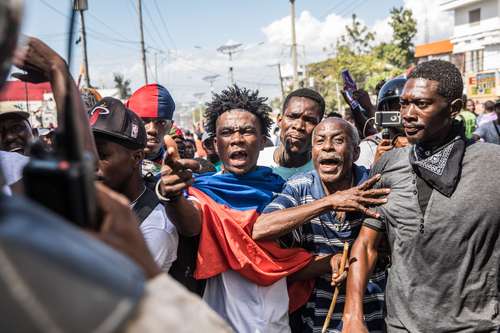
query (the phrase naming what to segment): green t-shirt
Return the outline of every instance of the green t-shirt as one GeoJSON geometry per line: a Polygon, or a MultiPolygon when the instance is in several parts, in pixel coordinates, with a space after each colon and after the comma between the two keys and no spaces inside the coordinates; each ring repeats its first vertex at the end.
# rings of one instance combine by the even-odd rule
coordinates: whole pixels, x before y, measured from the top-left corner
{"type": "Polygon", "coordinates": [[[465,130],[465,134],[468,139],[471,139],[473,133],[476,128],[476,116],[471,112],[466,110],[462,110],[457,116],[456,119],[460,121],[464,124],[465,130]]]}

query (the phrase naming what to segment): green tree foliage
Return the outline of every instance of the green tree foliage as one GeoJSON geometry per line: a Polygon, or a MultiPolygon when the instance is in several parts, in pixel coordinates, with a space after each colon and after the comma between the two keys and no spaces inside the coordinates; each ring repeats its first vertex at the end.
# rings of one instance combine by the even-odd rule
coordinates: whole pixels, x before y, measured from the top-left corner
{"type": "Polygon", "coordinates": [[[375,38],[375,33],[368,30],[368,28],[360,22],[357,18],[356,14],[352,14],[352,24],[345,27],[347,33],[340,38],[340,47],[346,47],[352,52],[356,55],[366,54],[370,49],[371,44],[375,38]]]}
{"type": "Polygon", "coordinates": [[[115,88],[118,89],[120,96],[121,99],[126,99],[130,97],[131,95],[130,80],[125,80],[123,75],[118,73],[113,73],[113,77],[115,84],[115,88]]]}
{"type": "Polygon", "coordinates": [[[353,15],[351,24],[347,26],[345,35],[340,38],[334,49],[334,57],[308,66],[308,75],[314,78],[315,87],[325,98],[327,105],[327,111],[338,110],[337,99],[337,84],[340,90],[343,86],[340,73],[344,69],[348,69],[358,86],[373,93],[377,84],[382,80],[386,80],[401,74],[410,66],[414,58],[414,48],[413,39],[416,34],[416,23],[410,10],[401,7],[391,9],[391,18],[389,23],[393,29],[392,41],[373,46],[376,32],[371,32],[353,15]]]}
{"type": "Polygon", "coordinates": [[[414,45],[413,40],[417,32],[416,23],[411,10],[400,7],[398,8],[394,7],[391,11],[391,19],[389,23],[393,30],[393,34],[392,43],[388,45],[387,59],[396,67],[407,67],[411,65],[414,59],[414,45]]]}

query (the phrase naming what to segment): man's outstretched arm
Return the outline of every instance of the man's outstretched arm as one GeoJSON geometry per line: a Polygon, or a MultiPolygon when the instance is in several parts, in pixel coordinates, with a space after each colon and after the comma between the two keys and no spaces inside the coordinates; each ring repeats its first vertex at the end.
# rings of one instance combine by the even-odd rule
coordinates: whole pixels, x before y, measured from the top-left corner
{"type": "MultiPolygon", "coordinates": [[[[316,200],[311,203],[292,207],[297,203],[291,203],[289,199],[283,198],[289,205],[284,207],[287,209],[276,209],[275,211],[263,214],[260,216],[253,227],[252,236],[254,240],[274,240],[289,233],[311,219],[329,210],[348,212],[360,212],[370,217],[377,218],[379,217],[378,213],[369,207],[383,204],[387,202],[386,196],[390,193],[390,189],[372,189],[372,186],[380,179],[380,175],[375,175],[362,184],[343,191],[338,191],[321,199],[316,200]]],[[[293,196],[289,193],[286,193],[286,187],[283,193],[293,196]]],[[[281,200],[279,197],[274,200],[281,200]]]]}
{"type": "MultiPolygon", "coordinates": [[[[30,37],[25,48],[16,51],[13,63],[19,68],[26,71],[26,74],[18,73],[14,73],[13,76],[23,81],[36,83],[45,82],[50,82],[51,87],[57,108],[58,116],[58,120],[64,119],[64,113],[71,109],[75,115],[78,134],[82,139],[83,146],[87,151],[91,153],[94,159],[98,160],[94,139],[89,125],[87,113],[84,107],[77,87],[63,58],[39,39],[30,37]],[[70,94],[70,105],[66,107],[66,96],[70,94]]],[[[63,127],[65,122],[60,122],[58,126],[63,127]]]]}
{"type": "Polygon", "coordinates": [[[168,217],[176,227],[179,233],[184,236],[189,237],[199,235],[201,231],[202,216],[197,204],[185,198],[183,194],[188,187],[191,186],[194,180],[192,176],[193,171],[199,170],[199,162],[187,159],[180,159],[174,142],[167,134],[164,138],[164,142],[167,152],[163,165],[161,173],[161,178],[156,187],[156,193],[160,200],[164,201],[166,212],[168,217]]]}
{"type": "Polygon", "coordinates": [[[368,278],[375,266],[377,260],[378,250],[378,245],[381,239],[382,233],[366,226],[363,226],[353,246],[350,257],[350,266],[347,281],[346,302],[345,302],[343,318],[343,332],[355,333],[368,332],[364,323],[363,310],[363,299],[367,284],[368,278]]]}

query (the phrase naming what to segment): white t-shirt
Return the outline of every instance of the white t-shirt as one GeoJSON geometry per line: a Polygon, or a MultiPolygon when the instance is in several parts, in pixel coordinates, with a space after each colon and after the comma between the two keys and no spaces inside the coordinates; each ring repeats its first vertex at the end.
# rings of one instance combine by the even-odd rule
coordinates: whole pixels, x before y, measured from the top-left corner
{"type": "MultiPolygon", "coordinates": [[[[369,170],[372,166],[374,162],[376,152],[378,145],[374,140],[365,138],[360,142],[359,146],[360,150],[360,154],[358,160],[355,161],[355,165],[362,166],[369,170]]],[[[377,135],[381,140],[381,135],[377,134],[377,135]]]]}
{"type": "Polygon", "coordinates": [[[229,270],[223,273],[209,279],[207,281],[203,298],[210,307],[220,316],[229,323],[236,332],[243,333],[286,333],[290,332],[289,319],[288,314],[289,302],[287,289],[286,278],[284,278],[267,287],[258,285],[249,281],[233,270],[229,270]]]}
{"type": "Polygon", "coordinates": [[[10,195],[12,194],[11,190],[9,186],[19,181],[22,177],[22,171],[24,167],[28,162],[29,158],[23,155],[13,152],[0,151],[0,166],[2,170],[4,183],[1,190],[4,194],[10,195]]]}
{"type": "Polygon", "coordinates": [[[274,160],[274,152],[277,147],[266,147],[260,152],[259,157],[257,163],[258,166],[263,166],[270,167],[274,173],[280,176],[285,180],[299,173],[306,172],[313,170],[314,166],[312,160],[310,160],[304,165],[300,167],[294,168],[289,168],[278,165],[274,160]]]}
{"type": "Polygon", "coordinates": [[[177,259],[178,235],[176,228],[168,218],[163,205],[158,204],[155,208],[140,225],[140,229],[144,237],[149,249],[152,254],[155,261],[163,272],[168,272],[172,264],[177,259]]]}

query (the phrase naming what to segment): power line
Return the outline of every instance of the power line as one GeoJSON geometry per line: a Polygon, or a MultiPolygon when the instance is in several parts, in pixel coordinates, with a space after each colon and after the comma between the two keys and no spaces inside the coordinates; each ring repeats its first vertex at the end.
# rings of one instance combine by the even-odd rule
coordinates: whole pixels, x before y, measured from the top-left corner
{"type": "Polygon", "coordinates": [[[347,2],[340,1],[340,2],[326,10],[320,17],[322,19],[323,19],[327,16],[334,12],[334,10],[338,9],[338,8],[342,7],[347,3],[349,2],[345,1],[347,2]]]}
{"type": "Polygon", "coordinates": [[[94,19],[110,30],[110,31],[115,33],[116,34],[121,36],[124,40],[128,40],[128,37],[124,35],[120,32],[119,32],[105,22],[100,19],[96,16],[89,12],[87,14],[92,18],[94,19]]]}
{"type": "Polygon", "coordinates": [[[358,0],[358,3],[356,3],[356,0],[354,0],[351,4],[346,7],[340,15],[343,16],[352,11],[361,5],[365,0],[358,0]]]}
{"type": "Polygon", "coordinates": [[[67,18],[69,17],[64,13],[44,0],[40,0],[43,4],[50,8],[55,12],[67,18]]]}
{"type": "Polygon", "coordinates": [[[172,43],[172,44],[174,47],[174,49],[178,49],[177,48],[176,44],[170,33],[165,20],[156,0],[154,0],[154,4],[156,8],[158,14],[165,30],[167,34],[167,36],[172,43]]]}
{"type": "MultiPolygon", "coordinates": [[[[87,28],[88,32],[90,32],[94,37],[92,38],[99,38],[122,43],[130,43],[134,44],[140,42],[128,40],[122,40],[114,38],[102,33],[102,32],[95,30],[91,28],[87,28]]],[[[55,12],[64,17],[69,20],[69,17],[64,13],[53,6],[45,0],[40,0],[42,3],[55,12]]],[[[63,33],[67,36],[69,34],[65,33],[63,33]]]]}
{"type": "MultiPolygon", "coordinates": [[[[143,25],[144,30],[146,30],[146,32],[152,40],[153,44],[158,45],[160,45],[156,39],[146,25],[143,25]]],[[[130,4],[134,12],[135,12],[138,17],[139,15],[139,13],[137,9],[135,4],[134,4],[133,0],[129,0],[129,4],[130,4]]]]}
{"type": "MultiPolygon", "coordinates": [[[[121,50],[122,48],[138,51],[138,48],[134,48],[127,45],[123,45],[123,43],[128,44],[131,42],[111,39],[108,38],[97,34],[87,32],[88,35],[92,37],[93,40],[118,46],[121,50]]],[[[134,43],[137,44],[139,43],[134,43]]]]}
{"type": "Polygon", "coordinates": [[[144,8],[147,15],[150,20],[150,21],[153,26],[153,28],[165,48],[168,49],[167,44],[163,38],[162,34],[160,33],[158,28],[145,2],[144,4],[144,8]]]}

